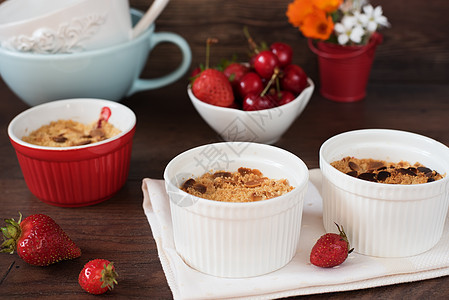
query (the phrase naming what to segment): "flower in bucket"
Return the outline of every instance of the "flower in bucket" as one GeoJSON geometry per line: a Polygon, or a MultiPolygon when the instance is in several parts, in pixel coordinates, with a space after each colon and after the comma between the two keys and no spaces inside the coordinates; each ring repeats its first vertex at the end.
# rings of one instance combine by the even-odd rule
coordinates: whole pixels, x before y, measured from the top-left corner
{"type": "Polygon", "coordinates": [[[335,43],[341,45],[364,45],[368,43],[372,34],[376,32],[379,28],[386,27],[390,25],[387,19],[383,14],[382,7],[378,6],[374,8],[367,0],[295,0],[288,5],[286,14],[290,23],[299,29],[305,37],[335,43]]]}

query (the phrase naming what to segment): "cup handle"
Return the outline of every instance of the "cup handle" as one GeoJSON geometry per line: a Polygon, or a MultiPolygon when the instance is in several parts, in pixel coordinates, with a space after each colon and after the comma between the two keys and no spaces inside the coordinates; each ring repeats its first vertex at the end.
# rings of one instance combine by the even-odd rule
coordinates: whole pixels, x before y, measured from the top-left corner
{"type": "Polygon", "coordinates": [[[150,39],[150,49],[152,49],[158,44],[162,42],[169,42],[175,44],[181,50],[182,56],[182,61],[178,68],[172,72],[168,74],[158,78],[150,79],[145,79],[137,78],[133,83],[131,87],[126,96],[130,96],[135,93],[141,91],[154,89],[162,87],[172,83],[177,80],[182,76],[183,76],[190,66],[192,58],[192,54],[189,46],[185,39],[177,34],[168,32],[156,32],[158,33],[153,33],[150,39]]]}

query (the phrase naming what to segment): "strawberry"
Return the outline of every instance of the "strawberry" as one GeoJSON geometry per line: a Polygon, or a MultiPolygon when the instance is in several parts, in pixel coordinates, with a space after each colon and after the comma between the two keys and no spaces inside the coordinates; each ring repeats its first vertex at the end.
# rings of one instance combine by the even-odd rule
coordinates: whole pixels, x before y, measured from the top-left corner
{"type": "Polygon", "coordinates": [[[78,281],[80,285],[83,289],[89,293],[94,294],[102,294],[109,290],[113,290],[114,284],[117,284],[117,274],[114,267],[113,263],[105,259],[95,259],[87,262],[79,275],[78,281]]]}
{"type": "Polygon", "coordinates": [[[209,68],[210,49],[210,45],[219,41],[213,38],[208,38],[206,42],[206,62],[205,66],[199,74],[197,69],[192,85],[192,91],[195,96],[202,101],[217,106],[228,107],[233,105],[234,101],[234,96],[231,84],[225,74],[217,69],[209,68]]]}
{"type": "Polygon", "coordinates": [[[341,228],[337,223],[336,225],[339,231],[339,234],[333,233],[327,233],[321,236],[313,247],[311,251],[310,258],[310,262],[314,265],[327,268],[336,266],[342,264],[346,259],[349,253],[350,253],[354,250],[349,248],[350,246],[342,225],[341,228]]]}
{"type": "Polygon", "coordinates": [[[202,101],[217,106],[228,107],[232,105],[234,101],[234,97],[232,88],[231,84],[226,76],[221,72],[215,69],[207,69],[202,71],[200,75],[195,80],[192,87],[192,91],[195,96],[202,101]]]}
{"type": "Polygon", "coordinates": [[[16,250],[19,256],[26,262],[32,265],[41,266],[46,266],[64,260],[76,258],[81,255],[81,250],[68,236],[56,222],[49,216],[42,214],[36,214],[29,216],[22,221],[22,216],[19,212],[20,215],[18,223],[13,219],[9,219],[5,220],[7,225],[1,229],[4,236],[4,241],[1,245],[1,252],[12,253],[16,250]]]}

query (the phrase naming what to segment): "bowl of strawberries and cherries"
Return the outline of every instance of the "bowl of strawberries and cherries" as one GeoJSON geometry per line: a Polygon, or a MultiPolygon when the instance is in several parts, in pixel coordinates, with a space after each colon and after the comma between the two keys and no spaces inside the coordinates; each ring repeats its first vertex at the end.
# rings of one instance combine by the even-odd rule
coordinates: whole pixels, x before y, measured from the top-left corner
{"type": "MultiPolygon", "coordinates": [[[[260,49],[249,36],[248,41],[253,53],[247,62],[238,62],[234,61],[226,63],[222,66],[213,68],[208,66],[209,58],[206,54],[206,63],[204,67],[193,70],[190,83],[188,87],[188,94],[194,106],[202,118],[226,141],[236,141],[257,142],[271,144],[278,141],[304,109],[310,99],[314,89],[314,84],[301,67],[292,63],[293,53],[292,49],[287,43],[275,42],[265,49],[260,49]]],[[[207,39],[208,54],[210,45],[217,41],[213,39],[207,39]]]]}

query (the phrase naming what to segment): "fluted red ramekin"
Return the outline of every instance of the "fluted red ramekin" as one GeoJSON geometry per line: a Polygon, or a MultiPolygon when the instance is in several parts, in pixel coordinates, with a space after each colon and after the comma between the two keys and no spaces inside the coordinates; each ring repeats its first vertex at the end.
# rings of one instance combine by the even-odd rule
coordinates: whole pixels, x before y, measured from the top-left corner
{"type": "Polygon", "coordinates": [[[40,200],[51,205],[67,207],[75,207],[91,205],[104,201],[110,198],[124,186],[128,176],[131,156],[132,142],[136,125],[136,117],[132,110],[117,102],[99,99],[86,99],[82,98],[54,101],[33,107],[17,115],[10,123],[8,127],[8,133],[11,143],[14,148],[26,183],[31,192],[40,200]],[[22,141],[22,137],[29,134],[43,125],[59,120],[72,120],[86,124],[90,124],[99,118],[100,111],[105,106],[109,107],[112,113],[109,122],[122,131],[120,134],[100,142],[86,145],[69,147],[54,147],[38,146],[22,141]]]}

